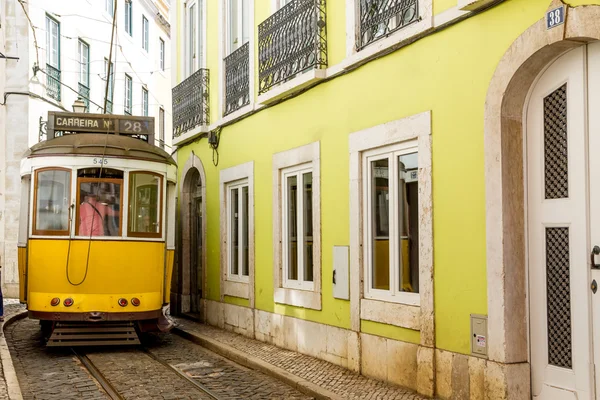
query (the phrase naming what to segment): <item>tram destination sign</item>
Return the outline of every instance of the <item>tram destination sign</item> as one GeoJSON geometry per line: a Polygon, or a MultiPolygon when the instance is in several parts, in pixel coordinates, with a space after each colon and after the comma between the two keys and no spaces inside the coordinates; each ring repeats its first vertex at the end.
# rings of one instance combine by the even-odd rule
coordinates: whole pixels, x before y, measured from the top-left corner
{"type": "Polygon", "coordinates": [[[133,136],[139,137],[151,143],[154,141],[154,117],[121,115],[57,112],[48,112],[47,133],[48,140],[56,137],[58,132],[61,134],[70,133],[97,133],[133,136]]]}

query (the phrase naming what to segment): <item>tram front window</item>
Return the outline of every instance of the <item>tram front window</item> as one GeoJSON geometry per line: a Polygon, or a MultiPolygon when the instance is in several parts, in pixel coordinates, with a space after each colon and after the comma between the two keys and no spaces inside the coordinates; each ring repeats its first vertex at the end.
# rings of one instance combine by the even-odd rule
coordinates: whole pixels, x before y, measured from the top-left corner
{"type": "Polygon", "coordinates": [[[89,177],[99,175],[98,169],[86,169],[78,171],[78,221],[76,234],[80,236],[121,236],[121,225],[122,181],[123,175],[122,171],[105,169],[101,177],[89,177]]]}
{"type": "Polygon", "coordinates": [[[153,173],[145,172],[130,172],[129,195],[129,216],[128,235],[142,237],[161,237],[161,221],[160,217],[161,209],[161,199],[162,177],[153,173]]]}
{"type": "Polygon", "coordinates": [[[70,171],[59,169],[44,169],[36,172],[35,189],[35,205],[36,207],[34,219],[34,234],[43,235],[68,235],[69,207],[70,189],[71,175],[70,171]]]}

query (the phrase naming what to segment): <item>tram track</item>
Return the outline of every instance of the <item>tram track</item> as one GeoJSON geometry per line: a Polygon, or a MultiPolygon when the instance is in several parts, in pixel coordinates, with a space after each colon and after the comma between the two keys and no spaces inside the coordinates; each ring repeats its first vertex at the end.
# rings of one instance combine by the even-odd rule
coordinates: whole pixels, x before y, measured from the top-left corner
{"type": "MultiPolygon", "coordinates": [[[[121,394],[113,385],[109,380],[100,370],[92,360],[82,351],[71,347],[71,350],[81,363],[85,367],[89,373],[99,384],[109,397],[113,400],[126,400],[126,397],[121,394]]],[[[137,349],[175,374],[183,380],[187,382],[199,391],[213,400],[225,400],[200,383],[187,376],[186,374],[152,352],[151,350],[144,346],[138,346],[137,349]]]]}

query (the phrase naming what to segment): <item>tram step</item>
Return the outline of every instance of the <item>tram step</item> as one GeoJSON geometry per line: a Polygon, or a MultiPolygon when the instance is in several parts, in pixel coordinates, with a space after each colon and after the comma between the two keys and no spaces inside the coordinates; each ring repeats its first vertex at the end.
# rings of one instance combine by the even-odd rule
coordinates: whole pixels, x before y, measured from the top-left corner
{"type": "Polygon", "coordinates": [[[140,344],[138,335],[132,322],[124,323],[108,324],[110,323],[98,324],[66,323],[58,323],[52,333],[46,344],[48,347],[71,346],[87,346],[110,345],[136,345],[140,344]]]}

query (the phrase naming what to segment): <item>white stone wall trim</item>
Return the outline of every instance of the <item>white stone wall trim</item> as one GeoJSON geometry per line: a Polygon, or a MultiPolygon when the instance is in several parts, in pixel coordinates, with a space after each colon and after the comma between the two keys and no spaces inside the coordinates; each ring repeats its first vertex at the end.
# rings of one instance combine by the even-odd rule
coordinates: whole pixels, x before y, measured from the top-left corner
{"type": "Polygon", "coordinates": [[[273,263],[274,285],[274,301],[277,303],[321,310],[321,215],[320,192],[320,142],[314,142],[309,144],[289,150],[274,154],[272,159],[273,187],[273,246],[274,252],[273,263]],[[283,288],[282,257],[282,177],[281,170],[286,168],[311,163],[313,180],[313,263],[313,274],[314,284],[313,291],[283,288]]]}
{"type": "Polygon", "coordinates": [[[224,301],[224,296],[230,296],[249,299],[249,307],[254,307],[255,298],[254,293],[255,259],[255,250],[254,195],[254,162],[251,161],[246,163],[224,169],[220,171],[220,269],[221,301],[224,301]],[[243,179],[247,180],[248,188],[248,241],[249,251],[248,260],[249,274],[247,279],[239,280],[228,276],[228,252],[227,245],[228,241],[227,194],[227,184],[231,182],[242,180],[243,179]]]}
{"type": "Polygon", "coordinates": [[[362,319],[405,328],[415,330],[421,330],[420,322],[421,312],[420,307],[382,301],[366,299],[361,300],[360,318],[362,319]]]}
{"type": "MultiPolygon", "coordinates": [[[[526,259],[524,184],[523,167],[524,163],[523,144],[523,112],[529,90],[537,77],[553,60],[573,48],[594,40],[600,40],[600,27],[597,22],[600,18],[600,5],[570,7],[559,0],[553,0],[546,11],[562,6],[566,7],[564,24],[550,30],[546,29],[545,12],[541,12],[538,21],[526,30],[511,44],[500,61],[490,82],[485,103],[484,118],[484,154],[486,197],[486,243],[488,331],[488,359],[501,363],[522,363],[528,360],[527,270],[526,259]]],[[[514,387],[513,382],[507,382],[508,387],[514,387]]]]}
{"type": "Polygon", "coordinates": [[[433,222],[432,209],[431,112],[427,111],[412,116],[382,124],[353,133],[349,136],[350,169],[350,277],[351,329],[360,332],[360,321],[363,313],[366,319],[392,322],[391,325],[410,327],[421,331],[421,346],[433,347],[435,342],[434,327],[433,264],[433,222]],[[416,139],[418,144],[419,170],[419,253],[420,307],[389,303],[390,310],[401,313],[396,316],[383,316],[375,310],[377,303],[383,303],[364,299],[364,287],[363,236],[362,155],[364,151],[410,141],[416,139]],[[415,309],[419,309],[418,320],[414,321],[415,309]],[[399,317],[407,320],[398,321],[399,317]]]}

